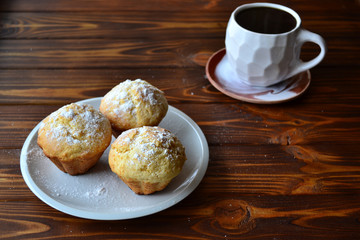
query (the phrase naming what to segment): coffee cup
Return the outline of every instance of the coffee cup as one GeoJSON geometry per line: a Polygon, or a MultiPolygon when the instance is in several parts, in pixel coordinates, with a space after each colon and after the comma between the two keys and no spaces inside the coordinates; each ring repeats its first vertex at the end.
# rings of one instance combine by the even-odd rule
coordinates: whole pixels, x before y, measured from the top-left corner
{"type": "Polygon", "coordinates": [[[226,56],[231,67],[237,75],[237,79],[252,86],[266,87],[283,81],[297,74],[305,71],[319,64],[326,54],[326,44],[323,38],[319,35],[304,29],[301,26],[301,20],[298,14],[293,10],[287,7],[281,5],[270,3],[253,3],[242,5],[235,9],[232,13],[227,26],[225,42],[226,50],[226,56]],[[310,61],[304,62],[300,59],[301,46],[306,42],[312,42],[316,44],[320,47],[320,53],[310,61]]]}

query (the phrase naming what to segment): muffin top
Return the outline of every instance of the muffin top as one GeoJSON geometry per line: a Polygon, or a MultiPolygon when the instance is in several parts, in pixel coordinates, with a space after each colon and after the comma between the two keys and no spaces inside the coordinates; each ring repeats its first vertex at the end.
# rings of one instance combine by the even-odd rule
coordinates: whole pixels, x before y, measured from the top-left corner
{"type": "Polygon", "coordinates": [[[168,104],[163,92],[146,81],[139,79],[133,80],[135,81],[127,80],[116,86],[105,95],[101,101],[100,110],[110,121],[113,128],[121,131],[144,126],[157,126],[166,114],[168,109],[168,104]]]}
{"type": "Polygon", "coordinates": [[[109,156],[109,163],[112,171],[116,173],[122,178],[153,183],[162,182],[167,182],[179,174],[186,160],[185,149],[181,143],[174,134],[167,130],[159,127],[146,127],[131,129],[124,132],[118,137],[112,145],[109,156]]]}
{"type": "Polygon", "coordinates": [[[77,104],[74,103],[64,106],[49,115],[41,122],[38,133],[38,142],[46,154],[60,158],[64,160],[80,157],[90,154],[90,156],[92,151],[99,152],[104,151],[110,143],[112,134],[111,133],[111,126],[109,120],[99,111],[90,105],[84,104],[77,104]]]}

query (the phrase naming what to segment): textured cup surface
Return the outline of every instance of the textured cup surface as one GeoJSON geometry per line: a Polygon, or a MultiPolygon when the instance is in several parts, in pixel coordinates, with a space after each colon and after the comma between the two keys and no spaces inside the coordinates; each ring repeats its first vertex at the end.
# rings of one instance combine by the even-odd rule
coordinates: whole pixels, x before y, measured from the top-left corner
{"type": "Polygon", "coordinates": [[[319,35],[310,32],[301,28],[301,20],[298,14],[294,11],[286,7],[280,5],[267,3],[254,3],[252,4],[246,4],[239,7],[232,13],[228,23],[225,40],[226,50],[226,57],[241,81],[248,83],[249,85],[266,87],[280,82],[312,67],[319,63],[324,57],[326,48],[325,42],[319,35]],[[274,8],[289,13],[295,19],[296,23],[292,29],[286,32],[269,34],[251,31],[239,25],[236,19],[237,14],[247,9],[256,7],[257,8],[263,7],[274,8]],[[302,44],[309,41],[319,45],[321,49],[320,54],[312,60],[304,63],[299,58],[302,44]]]}

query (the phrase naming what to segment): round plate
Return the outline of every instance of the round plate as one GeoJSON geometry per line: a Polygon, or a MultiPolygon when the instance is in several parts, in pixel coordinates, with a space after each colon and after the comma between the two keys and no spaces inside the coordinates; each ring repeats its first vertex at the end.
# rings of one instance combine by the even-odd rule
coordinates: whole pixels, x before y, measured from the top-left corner
{"type": "Polygon", "coordinates": [[[267,87],[261,87],[251,86],[243,82],[237,78],[236,74],[230,66],[226,56],[226,49],[221,49],[212,55],[209,59],[206,66],[206,74],[211,84],[224,94],[236,99],[252,103],[271,104],[285,102],[293,99],[303,94],[310,85],[311,77],[309,70],[305,71],[277,84],[267,87]]]}
{"type": "MultiPolygon", "coordinates": [[[[169,130],[177,136],[186,149],[187,160],[180,174],[162,191],[149,195],[138,195],[131,191],[111,170],[108,164],[109,147],[104,153],[97,164],[84,175],[72,176],[61,171],[45,156],[37,144],[37,135],[39,124],[31,131],[24,144],[21,152],[20,161],[21,172],[26,183],[33,193],[48,205],[58,210],[71,215],[88,219],[109,220],[115,220],[135,218],[155,213],[174,205],[189,195],[198,185],[205,174],[208,165],[209,153],[208,145],[205,136],[197,124],[188,116],[176,108],[169,106],[168,113],[162,121],[159,126],[169,130]]],[[[98,109],[102,98],[94,98],[78,102],[92,105],[98,109]]]]}

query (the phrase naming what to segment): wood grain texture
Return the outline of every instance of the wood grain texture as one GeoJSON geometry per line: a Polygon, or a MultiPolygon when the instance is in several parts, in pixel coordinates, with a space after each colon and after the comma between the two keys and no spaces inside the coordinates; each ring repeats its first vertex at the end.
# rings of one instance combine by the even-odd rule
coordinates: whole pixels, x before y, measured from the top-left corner
{"type": "MultiPolygon", "coordinates": [[[[182,40],[146,40],[136,39],[131,41],[122,39],[112,40],[93,39],[63,40],[54,39],[56,40],[2,40],[0,47],[0,68],[10,69],[23,68],[117,68],[125,67],[130,68],[137,66],[156,67],[193,67],[197,65],[196,58],[200,55],[206,53],[209,55],[224,47],[224,39],[194,39],[190,41],[182,40]]],[[[330,47],[327,58],[319,65],[341,66],[339,65],[350,66],[359,65],[360,63],[358,56],[360,53],[360,47],[347,39],[330,39],[326,42],[330,47]],[[342,61],[337,60],[341,57],[342,61]]],[[[310,59],[317,47],[311,45],[304,49],[302,54],[305,59],[310,59]]]]}
{"type": "Polygon", "coordinates": [[[147,12],[137,15],[130,11],[126,12],[89,12],[84,13],[64,12],[42,12],[2,13],[2,26],[0,34],[0,38],[9,39],[80,39],[106,38],[109,39],[126,39],[143,38],[150,35],[154,38],[159,39],[169,39],[178,38],[178,31],[182,32],[181,38],[193,38],[216,37],[223,38],[227,22],[223,20],[228,17],[228,13],[220,12],[215,15],[212,13],[205,13],[200,15],[196,12],[147,12]]]}
{"type": "MultiPolygon", "coordinates": [[[[242,146],[210,146],[210,163],[208,169],[208,173],[202,182],[201,188],[205,191],[215,195],[225,195],[235,193],[241,195],[266,194],[267,195],[292,195],[315,194],[322,195],[331,194],[335,194],[339,192],[356,194],[360,194],[360,170],[356,156],[360,154],[360,150],[349,149],[348,156],[338,156],[336,152],[328,151],[334,146],[324,149],[318,146],[296,146],[261,145],[257,146],[246,145],[242,146]],[[240,152],[242,157],[234,156],[234,152],[240,152]]],[[[27,188],[20,174],[20,170],[17,162],[8,163],[10,156],[15,159],[19,159],[20,155],[19,151],[8,149],[4,149],[0,151],[0,155],[3,159],[0,163],[2,178],[0,185],[0,200],[32,199],[33,195],[27,188]]]]}
{"type": "MultiPolygon", "coordinates": [[[[190,9],[192,10],[205,11],[231,11],[238,6],[242,4],[253,2],[249,0],[242,0],[241,2],[237,2],[224,0],[194,1],[190,0],[169,0],[165,2],[157,0],[158,1],[141,0],[136,2],[136,4],[130,1],[113,0],[105,2],[101,1],[91,1],[91,5],[87,0],[77,0],[75,5],[72,0],[64,0],[60,1],[54,0],[39,0],[35,1],[19,0],[3,0],[1,6],[1,11],[78,11],[82,12],[95,11],[133,11],[147,11],[151,10],[166,11],[186,11],[190,9]]],[[[357,1],[339,0],[340,1],[332,0],[328,1],[325,8],[323,2],[314,2],[310,5],[307,1],[299,0],[292,1],[288,0],[285,0],[280,3],[282,4],[296,9],[300,12],[322,12],[326,11],[335,12],[355,12],[359,9],[359,5],[357,1]]],[[[273,2],[278,3],[278,1],[271,0],[267,2],[273,2]]]]}
{"type": "MultiPolygon", "coordinates": [[[[347,108],[342,105],[331,105],[332,111],[321,110],[325,108],[314,108],[313,112],[308,112],[304,115],[299,114],[299,109],[292,107],[270,107],[236,104],[229,104],[225,105],[215,104],[188,104],[180,105],[174,104],[174,106],[185,112],[198,124],[208,137],[207,138],[209,144],[214,145],[237,144],[252,144],[256,145],[261,144],[294,145],[307,145],[320,143],[329,145],[344,144],[358,144],[360,139],[350,136],[359,129],[360,115],[352,116],[354,109],[351,107],[347,108]],[[333,110],[336,106],[338,110],[333,110]]],[[[0,106],[0,131],[1,137],[0,147],[7,148],[11,146],[21,147],[28,133],[44,118],[49,114],[63,105],[35,105],[30,108],[26,105],[18,105],[15,107],[11,106],[0,106]],[[11,135],[7,134],[11,131],[11,135]]]]}
{"type": "MultiPolygon", "coordinates": [[[[200,0],[151,0],[128,1],[120,0],[1,0],[0,5],[0,239],[204,239],[320,240],[360,239],[360,94],[360,46],[360,1],[339,0],[321,1],[296,0],[272,1],[291,7],[301,15],[303,27],[324,37],[329,47],[324,61],[311,70],[311,85],[304,95],[290,102],[273,105],[256,105],[236,100],[222,94],[211,85],[205,75],[204,67],[211,54],[224,46],[225,29],[231,12],[239,5],[254,1],[200,0]],[[45,117],[65,104],[104,95],[113,87],[124,80],[142,78],[163,90],[170,104],[187,114],[200,126],[209,144],[210,158],[207,171],[199,186],[184,200],[170,208],[149,216],[119,221],[99,221],[77,218],[58,211],[39,200],[26,185],[21,174],[19,161],[22,146],[30,131],[45,117]]],[[[313,44],[305,43],[302,48],[301,58],[306,61],[315,56],[319,50],[313,44]]]]}
{"type": "MultiPolygon", "coordinates": [[[[209,12],[205,11],[200,14],[195,11],[163,12],[153,12],[145,11],[138,15],[134,15],[134,12],[88,12],[84,13],[64,12],[29,12],[13,13],[5,12],[1,14],[2,20],[2,27],[0,30],[0,38],[5,39],[89,39],[95,38],[120,39],[126,39],[143,38],[148,35],[155,39],[202,38],[224,38],[229,15],[229,12],[209,12]],[[181,36],[175,33],[181,31],[181,36]]],[[[316,14],[302,14],[303,27],[323,35],[328,39],[336,37],[336,34],[342,34],[347,37],[358,37],[358,32],[360,24],[356,13],[352,14],[346,13],[337,18],[327,19],[329,13],[319,12],[316,14]]]]}
{"type": "MultiPolygon", "coordinates": [[[[279,154],[272,146],[263,146],[262,153],[268,153],[263,157],[253,153],[258,151],[258,147],[241,147],[242,158],[238,159],[230,154],[235,152],[232,146],[211,148],[211,159],[208,172],[216,175],[208,174],[194,193],[176,206],[155,215],[133,220],[102,222],[75,218],[54,210],[35,198],[20,177],[16,177],[18,169],[16,162],[13,157],[19,155],[19,150],[0,150],[1,169],[8,168],[7,174],[1,173],[5,180],[1,182],[0,188],[1,204],[0,213],[2,217],[1,233],[3,237],[38,238],[50,231],[73,237],[80,237],[89,234],[92,239],[106,239],[114,237],[119,234],[124,234],[123,238],[134,237],[141,238],[145,236],[165,238],[183,239],[176,235],[176,228],[181,226],[187,237],[205,239],[216,239],[226,235],[229,238],[251,237],[255,235],[259,237],[274,236],[286,238],[295,238],[300,235],[304,240],[314,238],[314,231],[322,234],[324,230],[331,234],[328,239],[335,239],[346,236],[357,237],[358,218],[360,211],[358,204],[359,184],[351,181],[350,174],[347,182],[338,177],[338,184],[335,188],[337,192],[343,188],[344,195],[338,195],[327,189],[326,182],[337,182],[325,177],[332,172],[312,174],[320,180],[315,185],[305,188],[298,170],[304,168],[304,163],[296,164],[298,160],[287,157],[285,153],[279,154]],[[301,186],[303,190],[302,194],[285,191],[285,187],[301,186]],[[159,232],[157,227],[160,223],[167,228],[166,232],[159,232]],[[142,233],[136,233],[138,223],[143,226],[142,233]],[[162,218],[167,218],[166,224],[162,222],[162,218]],[[247,182],[245,176],[252,176],[247,182]],[[224,200],[223,195],[229,196],[224,200]],[[278,186],[272,190],[271,186],[278,186]],[[298,174],[298,179],[293,178],[298,174]]],[[[352,172],[359,171],[353,168],[352,172]]]]}
{"type": "MultiPolygon", "coordinates": [[[[54,212],[50,207],[45,206],[39,201],[30,202],[24,206],[19,202],[13,202],[3,203],[3,208],[0,209],[2,224],[1,228],[4,238],[16,238],[27,239],[42,238],[55,239],[60,235],[72,238],[80,238],[86,236],[87,239],[111,239],[115,238],[130,239],[214,239],[250,239],[254,238],[269,239],[277,238],[284,239],[323,239],[324,231],[328,234],[327,239],[352,238],[358,238],[358,218],[359,210],[357,201],[350,196],[345,197],[331,196],[271,196],[262,195],[250,196],[232,196],[225,200],[215,197],[205,196],[208,198],[203,197],[201,202],[196,202],[186,199],[176,207],[168,209],[159,213],[155,216],[149,216],[134,220],[114,221],[108,221],[104,222],[73,218],[60,212],[54,212]],[[12,214],[21,210],[21,215],[12,214]],[[136,231],[141,225],[142,232],[136,231]],[[182,234],[177,234],[180,227],[182,234]],[[50,230],[53,234],[48,236],[50,230]],[[33,218],[34,214],[38,218],[33,218]]],[[[200,188],[194,194],[194,198],[202,193],[200,188]]]]}
{"type": "MultiPolygon", "coordinates": [[[[127,79],[133,79],[142,78],[157,86],[164,91],[167,98],[170,104],[195,102],[193,103],[213,103],[224,102],[232,104],[240,102],[222,94],[210,84],[205,75],[204,68],[198,67],[191,68],[144,68],[134,69],[130,68],[112,69],[29,69],[4,70],[0,70],[0,104],[26,104],[30,103],[35,104],[62,104],[94,97],[101,97],[114,86],[127,79]],[[181,90],[177,87],[181,85],[181,90]]],[[[319,66],[311,70],[312,79],[312,83],[305,95],[295,101],[300,107],[302,103],[311,104],[320,111],[329,111],[333,104],[339,105],[340,104],[348,105],[357,109],[357,105],[360,101],[360,96],[357,89],[360,85],[358,78],[360,74],[360,69],[351,66],[342,68],[324,67],[319,66]],[[338,78],[347,75],[342,81],[337,81],[338,78]]],[[[277,108],[276,104],[275,106],[262,106],[265,108],[277,108]]],[[[279,106],[288,106],[286,103],[279,106]]],[[[359,113],[356,110],[354,114],[359,113]]]]}

